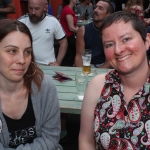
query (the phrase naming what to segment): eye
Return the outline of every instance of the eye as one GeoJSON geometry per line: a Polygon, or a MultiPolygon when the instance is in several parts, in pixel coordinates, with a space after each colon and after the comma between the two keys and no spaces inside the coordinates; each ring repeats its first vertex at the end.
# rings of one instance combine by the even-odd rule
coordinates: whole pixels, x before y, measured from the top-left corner
{"type": "Polygon", "coordinates": [[[126,37],[128,38],[124,38],[123,41],[124,42],[126,42],[130,40],[132,38],[126,37]]]}
{"type": "Polygon", "coordinates": [[[24,52],[26,53],[24,54],[31,55],[31,50],[28,50],[24,52]]]}
{"type": "Polygon", "coordinates": [[[115,44],[113,43],[109,43],[104,45],[106,47],[104,48],[109,48],[113,46],[115,44]]]}
{"type": "Polygon", "coordinates": [[[10,50],[8,51],[11,55],[12,54],[16,53],[16,50],[10,50]]]}

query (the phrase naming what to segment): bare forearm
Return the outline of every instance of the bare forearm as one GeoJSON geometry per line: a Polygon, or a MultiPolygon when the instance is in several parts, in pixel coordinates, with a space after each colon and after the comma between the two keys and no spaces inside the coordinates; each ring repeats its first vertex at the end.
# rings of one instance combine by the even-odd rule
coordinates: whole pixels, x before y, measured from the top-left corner
{"type": "Polygon", "coordinates": [[[74,28],[76,27],[70,27],[69,30],[75,33],[77,33],[78,29],[78,27],[74,28]]]}
{"type": "Polygon", "coordinates": [[[79,140],[79,150],[96,150],[95,143],[92,139],[92,141],[88,141],[80,140],[80,137],[79,140]]]}
{"type": "Polygon", "coordinates": [[[64,43],[60,45],[59,51],[57,56],[56,61],[58,64],[59,65],[61,65],[61,63],[66,53],[67,49],[67,44],[64,43]]]}
{"type": "Polygon", "coordinates": [[[0,8],[0,13],[8,14],[11,13],[15,13],[16,12],[15,8],[9,7],[5,7],[7,8],[0,8]]]}
{"type": "Polygon", "coordinates": [[[78,67],[82,67],[83,65],[82,61],[82,57],[78,56],[76,56],[75,59],[75,66],[78,67]]]}

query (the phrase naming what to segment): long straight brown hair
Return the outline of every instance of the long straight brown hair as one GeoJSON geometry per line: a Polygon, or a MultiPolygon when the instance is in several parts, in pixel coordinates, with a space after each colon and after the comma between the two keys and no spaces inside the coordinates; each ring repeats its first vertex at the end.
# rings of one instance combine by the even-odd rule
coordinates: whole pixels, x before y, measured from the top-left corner
{"type": "MultiPolygon", "coordinates": [[[[31,52],[31,62],[29,67],[25,75],[24,76],[24,85],[27,90],[27,92],[31,93],[32,91],[31,84],[33,80],[37,86],[38,90],[40,90],[42,79],[43,81],[43,73],[41,69],[37,66],[33,65],[33,63],[35,64],[34,54],[33,53],[33,49],[31,52]],[[34,76],[29,76],[32,75],[34,76]],[[36,73],[35,71],[36,69],[36,73]]],[[[0,20],[0,42],[4,39],[6,35],[14,31],[19,31],[26,34],[30,39],[32,48],[33,48],[32,43],[32,36],[27,26],[21,22],[17,21],[18,20],[2,19],[4,20],[0,20]]],[[[13,37],[16,38],[18,37],[13,37]]]]}

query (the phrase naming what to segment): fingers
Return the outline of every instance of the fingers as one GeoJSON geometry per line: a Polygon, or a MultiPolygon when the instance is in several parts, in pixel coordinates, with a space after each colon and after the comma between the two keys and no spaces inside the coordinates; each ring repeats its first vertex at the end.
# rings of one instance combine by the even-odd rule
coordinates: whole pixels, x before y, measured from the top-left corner
{"type": "Polygon", "coordinates": [[[58,66],[57,62],[50,62],[49,65],[52,66],[58,66]]]}

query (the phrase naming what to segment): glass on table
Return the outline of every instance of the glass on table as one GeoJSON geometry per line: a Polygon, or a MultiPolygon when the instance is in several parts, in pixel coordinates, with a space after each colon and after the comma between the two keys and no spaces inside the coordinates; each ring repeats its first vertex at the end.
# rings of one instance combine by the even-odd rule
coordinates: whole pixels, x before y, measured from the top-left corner
{"type": "Polygon", "coordinates": [[[84,96],[84,94],[86,90],[88,83],[88,78],[87,74],[83,74],[82,72],[76,72],[75,75],[75,80],[77,92],[77,97],[79,100],[83,100],[84,96]]]}
{"type": "Polygon", "coordinates": [[[83,51],[82,53],[82,57],[83,67],[83,71],[82,69],[83,74],[87,74],[91,73],[91,67],[90,66],[92,54],[92,50],[88,49],[85,49],[84,53],[83,51]]]}

